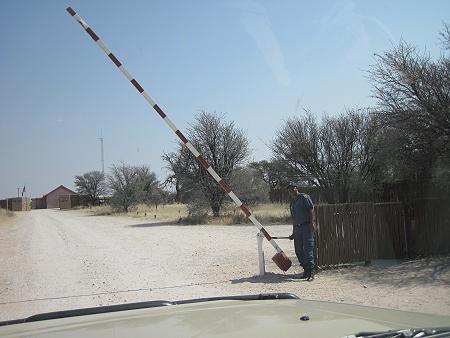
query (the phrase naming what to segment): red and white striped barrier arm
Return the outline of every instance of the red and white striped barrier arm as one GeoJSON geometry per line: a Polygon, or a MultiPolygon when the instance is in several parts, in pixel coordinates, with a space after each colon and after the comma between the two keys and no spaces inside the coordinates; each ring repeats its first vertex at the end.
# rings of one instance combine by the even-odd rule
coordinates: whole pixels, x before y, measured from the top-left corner
{"type": "Polygon", "coordinates": [[[83,19],[69,6],[66,10],[84,29],[97,44],[106,54],[132,84],[154,109],[159,115],[174,132],[191,152],[202,166],[216,180],[219,185],[245,214],[256,227],[263,233],[265,237],[277,251],[279,253],[283,252],[274,240],[255,217],[250,210],[233,192],[227,183],[222,179],[197,150],[188,140],[150,96],[130,73],[126,69],[123,65],[114,55],[100,39],[83,19]]]}

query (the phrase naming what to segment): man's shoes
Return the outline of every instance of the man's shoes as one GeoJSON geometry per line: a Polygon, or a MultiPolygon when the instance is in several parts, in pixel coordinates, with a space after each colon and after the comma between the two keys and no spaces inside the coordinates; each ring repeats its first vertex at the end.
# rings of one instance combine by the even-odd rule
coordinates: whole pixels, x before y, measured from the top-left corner
{"type": "Polygon", "coordinates": [[[304,272],[300,278],[301,279],[306,279],[308,281],[313,281],[314,279],[314,270],[307,269],[306,268],[304,272]]]}
{"type": "Polygon", "coordinates": [[[306,270],[300,275],[299,279],[307,279],[309,274],[308,274],[306,270]]]}

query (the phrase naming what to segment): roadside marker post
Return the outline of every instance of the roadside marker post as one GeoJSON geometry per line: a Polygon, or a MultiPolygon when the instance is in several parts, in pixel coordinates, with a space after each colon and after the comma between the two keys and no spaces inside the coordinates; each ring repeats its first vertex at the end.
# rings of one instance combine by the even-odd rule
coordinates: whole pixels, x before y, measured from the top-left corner
{"type": "Polygon", "coordinates": [[[265,264],[263,246],[263,242],[264,236],[262,232],[260,232],[256,234],[257,239],[258,255],[258,268],[259,266],[258,272],[258,276],[262,276],[265,275],[265,264]]]}

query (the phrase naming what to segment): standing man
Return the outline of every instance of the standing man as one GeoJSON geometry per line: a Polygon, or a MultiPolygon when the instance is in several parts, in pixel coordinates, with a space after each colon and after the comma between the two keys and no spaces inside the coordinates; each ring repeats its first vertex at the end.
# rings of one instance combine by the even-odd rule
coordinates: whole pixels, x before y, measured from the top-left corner
{"type": "Polygon", "coordinates": [[[309,195],[299,192],[298,187],[294,184],[290,184],[286,187],[291,200],[290,205],[290,210],[293,223],[293,234],[288,238],[294,241],[295,252],[300,264],[304,270],[303,276],[300,278],[310,281],[314,280],[314,243],[315,221],[314,205],[309,195]]]}

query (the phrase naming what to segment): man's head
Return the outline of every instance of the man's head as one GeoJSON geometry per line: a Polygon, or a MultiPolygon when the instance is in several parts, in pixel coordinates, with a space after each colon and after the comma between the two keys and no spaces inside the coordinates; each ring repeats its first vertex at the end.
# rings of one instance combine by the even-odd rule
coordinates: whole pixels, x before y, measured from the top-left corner
{"type": "Polygon", "coordinates": [[[294,183],[289,183],[287,186],[287,190],[290,197],[292,198],[298,195],[298,190],[297,185],[293,184],[294,183]]]}

